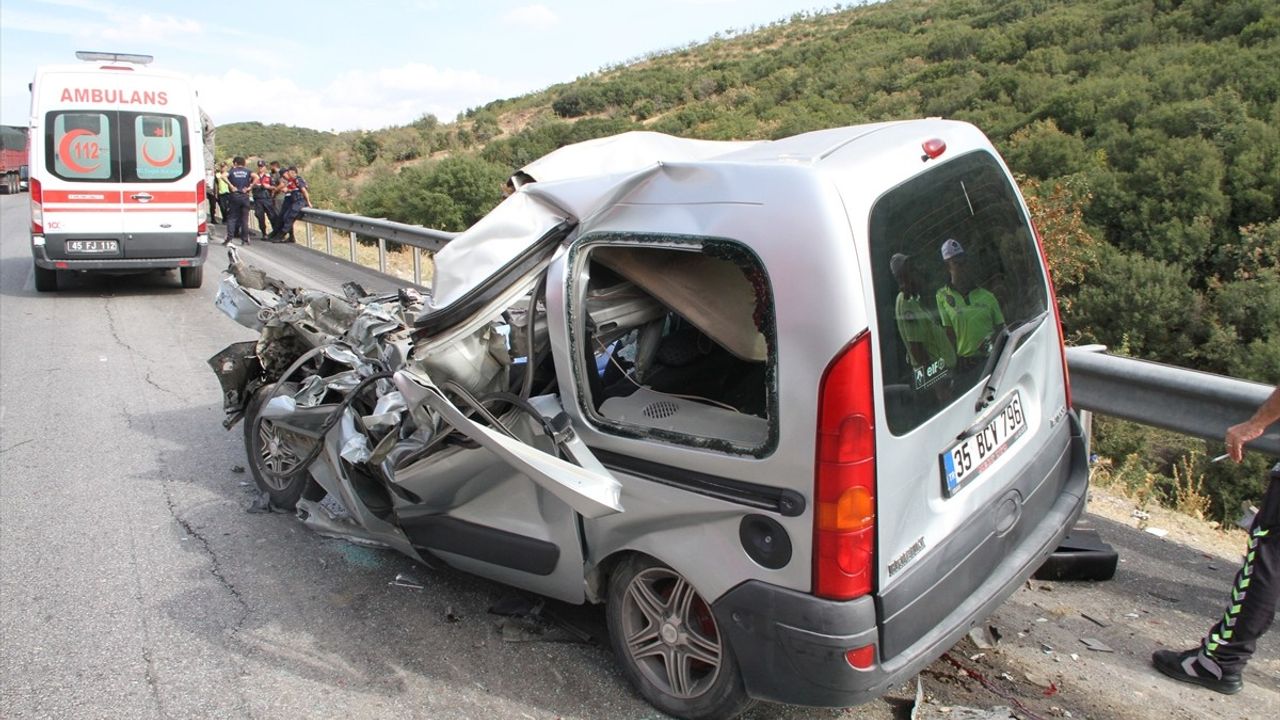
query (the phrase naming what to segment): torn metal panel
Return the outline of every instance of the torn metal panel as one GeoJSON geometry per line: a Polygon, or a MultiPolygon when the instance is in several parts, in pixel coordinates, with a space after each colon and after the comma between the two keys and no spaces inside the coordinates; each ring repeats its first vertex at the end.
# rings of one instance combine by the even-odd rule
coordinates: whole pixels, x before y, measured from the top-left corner
{"type": "Polygon", "coordinates": [[[601,466],[594,471],[569,463],[474,422],[461,412],[427,377],[406,371],[396,373],[395,382],[411,406],[424,405],[437,413],[456,430],[492,452],[502,460],[523,471],[530,479],[558,497],[586,517],[593,518],[624,511],[620,502],[621,484],[601,466]]]}

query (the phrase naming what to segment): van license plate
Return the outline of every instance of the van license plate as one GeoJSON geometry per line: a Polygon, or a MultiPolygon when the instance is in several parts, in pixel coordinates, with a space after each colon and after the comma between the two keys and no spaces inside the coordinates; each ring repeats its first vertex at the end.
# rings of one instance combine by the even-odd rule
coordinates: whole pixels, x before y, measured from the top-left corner
{"type": "Polygon", "coordinates": [[[957,443],[940,456],[944,479],[944,493],[948,498],[982,473],[1014,443],[1026,430],[1026,423],[1020,400],[1020,395],[1016,390],[1001,411],[978,433],[957,443]]]}
{"type": "Polygon", "coordinates": [[[118,245],[116,240],[68,240],[65,246],[67,252],[72,253],[114,253],[118,251],[118,245]]]}

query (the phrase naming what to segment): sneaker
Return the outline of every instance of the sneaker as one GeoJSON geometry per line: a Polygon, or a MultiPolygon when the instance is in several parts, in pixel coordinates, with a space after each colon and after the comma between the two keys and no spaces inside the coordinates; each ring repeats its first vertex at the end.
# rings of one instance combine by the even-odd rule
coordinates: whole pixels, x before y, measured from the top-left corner
{"type": "Polygon", "coordinates": [[[1187,683],[1199,685],[1223,694],[1236,694],[1242,690],[1243,684],[1240,673],[1223,670],[1217,662],[1201,653],[1199,647],[1185,651],[1159,650],[1152,654],[1152,661],[1155,667],[1166,676],[1187,683]]]}

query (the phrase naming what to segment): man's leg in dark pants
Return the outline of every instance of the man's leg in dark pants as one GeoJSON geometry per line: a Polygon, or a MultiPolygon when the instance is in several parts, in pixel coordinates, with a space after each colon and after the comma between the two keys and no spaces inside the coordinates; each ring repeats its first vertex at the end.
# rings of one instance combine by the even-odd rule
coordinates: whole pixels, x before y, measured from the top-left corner
{"type": "Polygon", "coordinates": [[[259,198],[253,199],[253,210],[261,236],[265,238],[268,234],[266,219],[267,214],[265,202],[259,198]]]}
{"type": "Polygon", "coordinates": [[[1274,470],[1261,506],[1250,529],[1249,542],[1244,562],[1235,579],[1228,605],[1222,618],[1212,628],[1202,644],[1204,654],[1219,665],[1225,673],[1239,673],[1256,650],[1256,642],[1272,624],[1280,591],[1280,477],[1274,470]]]}
{"type": "Polygon", "coordinates": [[[287,241],[294,241],[293,230],[295,221],[299,217],[302,206],[301,202],[286,201],[284,215],[282,219],[282,236],[287,237],[287,241]]]}
{"type": "Polygon", "coordinates": [[[236,193],[231,195],[230,204],[230,212],[227,216],[227,241],[238,238],[247,244],[249,207],[247,195],[236,193]]]}

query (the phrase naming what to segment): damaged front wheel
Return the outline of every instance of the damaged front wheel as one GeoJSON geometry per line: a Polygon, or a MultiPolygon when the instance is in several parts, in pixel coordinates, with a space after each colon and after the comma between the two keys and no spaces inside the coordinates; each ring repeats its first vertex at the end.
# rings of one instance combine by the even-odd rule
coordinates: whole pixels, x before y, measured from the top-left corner
{"type": "MultiPolygon", "coordinates": [[[[326,492],[311,477],[309,472],[302,466],[314,452],[318,441],[280,428],[270,419],[258,420],[264,404],[276,394],[277,384],[268,384],[260,388],[249,402],[244,419],[245,444],[253,477],[258,488],[267,494],[275,507],[293,511],[300,498],[315,501],[322,500],[326,492]]],[[[296,389],[293,383],[285,383],[281,392],[296,389]]]]}

